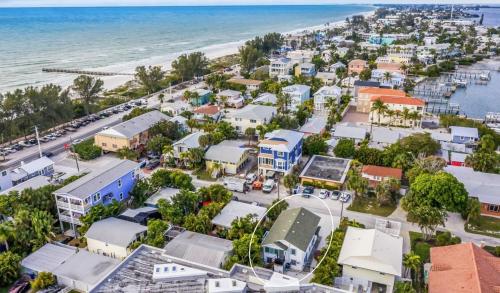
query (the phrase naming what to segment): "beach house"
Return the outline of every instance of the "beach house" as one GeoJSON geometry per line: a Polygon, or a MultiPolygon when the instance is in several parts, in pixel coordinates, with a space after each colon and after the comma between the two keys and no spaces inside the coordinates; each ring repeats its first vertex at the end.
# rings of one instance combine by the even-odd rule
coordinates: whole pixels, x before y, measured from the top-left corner
{"type": "Polygon", "coordinates": [[[304,208],[296,208],[283,211],[276,220],[268,233],[264,235],[262,242],[264,262],[268,264],[274,264],[275,271],[283,272],[283,268],[289,267],[291,269],[297,271],[302,271],[308,261],[312,258],[313,250],[315,243],[318,238],[317,234],[321,217],[304,208]]]}
{"type": "Polygon", "coordinates": [[[330,99],[333,99],[338,106],[340,103],[341,89],[337,86],[322,86],[314,95],[314,112],[317,114],[327,114],[329,110],[327,106],[330,99]]]}
{"type": "Polygon", "coordinates": [[[359,59],[354,59],[348,63],[348,74],[350,75],[354,73],[358,74],[359,75],[363,70],[367,68],[367,61],[359,59]]]}
{"type": "Polygon", "coordinates": [[[476,128],[469,127],[451,126],[450,129],[451,134],[453,143],[466,144],[472,144],[476,143],[479,139],[479,136],[478,129],[476,128]]]}
{"type": "Polygon", "coordinates": [[[156,110],[154,110],[141,115],[99,132],[94,137],[94,141],[95,145],[101,147],[106,152],[115,152],[123,148],[128,148],[133,150],[141,148],[145,146],[149,140],[149,129],[160,121],[166,121],[170,120],[170,117],[156,110]]]}
{"type": "Polygon", "coordinates": [[[249,160],[249,149],[245,147],[240,145],[235,141],[224,141],[216,145],[210,146],[206,153],[204,157],[206,165],[206,169],[211,172],[216,171],[220,171],[224,174],[229,174],[233,175],[238,174],[249,160]]]}
{"type": "Polygon", "coordinates": [[[363,87],[359,89],[358,93],[356,110],[357,112],[368,113],[370,112],[371,106],[372,97],[379,96],[387,96],[402,97],[406,97],[405,91],[382,88],[374,87],[363,87]]]}
{"type": "Polygon", "coordinates": [[[45,176],[50,177],[54,172],[54,162],[50,159],[44,156],[27,163],[21,162],[21,165],[19,167],[12,170],[9,175],[3,176],[1,177],[10,177],[11,182],[13,186],[15,186],[32,178],[39,176],[45,176]]]}
{"type": "Polygon", "coordinates": [[[418,98],[402,96],[371,96],[370,106],[369,121],[378,122],[379,121],[383,124],[391,124],[409,127],[420,127],[422,118],[424,113],[425,101],[418,98]],[[380,113],[376,110],[371,111],[372,106],[377,100],[382,101],[387,108],[385,112],[380,113]],[[411,113],[417,113],[419,117],[404,117],[405,110],[411,113]],[[398,117],[392,117],[386,114],[390,111],[394,113],[398,113],[398,117]]]}
{"type": "Polygon", "coordinates": [[[176,160],[181,158],[181,154],[195,148],[200,148],[199,139],[205,133],[201,132],[194,132],[190,134],[173,143],[173,156],[176,160]]]}
{"type": "Polygon", "coordinates": [[[222,104],[235,108],[239,108],[243,107],[244,103],[244,100],[241,94],[241,92],[227,89],[222,91],[217,94],[217,98],[220,104],[222,104]]]}
{"type": "Polygon", "coordinates": [[[295,76],[297,77],[301,76],[308,77],[312,77],[316,75],[316,69],[314,64],[312,63],[306,62],[308,63],[301,63],[297,66],[295,68],[295,76]]]}
{"type": "Polygon", "coordinates": [[[255,128],[260,125],[264,125],[270,122],[272,118],[276,116],[277,112],[277,108],[272,106],[256,105],[252,104],[244,107],[244,108],[228,113],[225,119],[235,127],[239,134],[244,134],[247,128],[255,128]]]}
{"type": "Polygon", "coordinates": [[[229,83],[246,86],[247,92],[251,92],[254,91],[259,90],[262,83],[262,81],[258,80],[251,79],[237,78],[232,78],[227,81],[229,83]]]}
{"type": "Polygon", "coordinates": [[[114,201],[123,202],[129,198],[129,194],[138,179],[138,174],[139,164],[129,160],[123,160],[118,163],[110,167],[104,168],[98,171],[92,172],[53,192],[55,198],[59,220],[61,225],[61,228],[64,232],[64,224],[69,224],[76,234],[76,226],[82,225],[80,218],[88,213],[91,207],[101,204],[108,205],[114,201]]]}
{"type": "Polygon", "coordinates": [[[262,175],[266,175],[268,171],[286,174],[290,173],[293,167],[299,163],[302,156],[303,139],[304,135],[303,133],[290,130],[279,129],[265,134],[265,138],[259,143],[258,166],[258,172],[262,175]]]}
{"type": "Polygon", "coordinates": [[[197,107],[204,105],[208,103],[210,96],[213,93],[209,90],[205,89],[196,89],[192,92],[196,94],[190,96],[189,101],[192,106],[197,107]]]}
{"type": "Polygon", "coordinates": [[[293,63],[291,59],[287,58],[276,58],[278,59],[273,59],[270,61],[269,70],[269,76],[272,78],[283,75],[289,75],[293,68],[294,63],[293,63]]]}
{"type": "Polygon", "coordinates": [[[403,172],[402,169],[381,166],[371,165],[364,165],[362,168],[361,176],[369,180],[369,186],[372,188],[376,188],[382,181],[390,179],[394,179],[401,182],[403,172]]]}
{"type": "Polygon", "coordinates": [[[310,87],[306,85],[300,85],[294,84],[296,85],[292,85],[282,88],[282,90],[283,94],[287,94],[290,96],[291,100],[290,106],[290,110],[295,111],[296,111],[299,106],[300,105],[306,101],[310,99],[310,87]]]}

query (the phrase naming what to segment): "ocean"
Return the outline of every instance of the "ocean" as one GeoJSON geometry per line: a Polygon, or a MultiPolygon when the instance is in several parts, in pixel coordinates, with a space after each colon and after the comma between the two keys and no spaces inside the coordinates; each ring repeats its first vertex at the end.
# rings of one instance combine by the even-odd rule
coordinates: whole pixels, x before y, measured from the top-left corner
{"type": "Polygon", "coordinates": [[[169,62],[181,53],[196,50],[208,51],[208,57],[231,47],[233,52],[243,41],[268,32],[286,32],[343,20],[348,16],[375,10],[373,6],[361,5],[309,5],[305,6],[218,6],[196,7],[111,7],[89,8],[0,8],[0,92],[51,82],[69,84],[71,76],[42,72],[41,68],[90,69],[97,69],[131,73],[137,65],[157,64],[167,66],[169,62]]]}

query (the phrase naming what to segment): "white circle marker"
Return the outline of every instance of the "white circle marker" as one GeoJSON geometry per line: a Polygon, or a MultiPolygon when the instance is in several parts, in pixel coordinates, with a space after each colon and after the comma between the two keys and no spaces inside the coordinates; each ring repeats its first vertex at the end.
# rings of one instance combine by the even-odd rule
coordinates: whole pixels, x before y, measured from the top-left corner
{"type": "MultiPolygon", "coordinates": [[[[266,212],[259,220],[252,233],[248,247],[248,256],[250,267],[255,275],[264,285],[269,282],[264,280],[258,276],[254,269],[251,256],[251,247],[255,233],[262,221],[267,215],[269,211],[277,205],[282,202],[300,194],[292,194],[281,199],[270,207],[266,212]]],[[[331,247],[332,239],[334,237],[330,237],[327,249],[323,256],[317,264],[315,268],[305,276],[298,280],[299,283],[313,274],[315,270],[319,267],[326,257],[331,247]]],[[[319,200],[327,209],[330,215],[332,232],[334,228],[334,220],[332,212],[324,200],[313,194],[309,196],[311,196],[319,200]]],[[[285,284],[281,286],[286,286],[285,284]]]]}

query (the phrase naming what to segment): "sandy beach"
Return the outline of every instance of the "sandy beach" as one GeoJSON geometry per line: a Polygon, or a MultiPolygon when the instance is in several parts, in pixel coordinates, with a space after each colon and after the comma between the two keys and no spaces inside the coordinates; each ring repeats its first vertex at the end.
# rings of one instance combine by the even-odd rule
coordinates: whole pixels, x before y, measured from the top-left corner
{"type": "MultiPolygon", "coordinates": [[[[233,42],[221,44],[216,44],[209,46],[186,51],[178,52],[135,61],[102,67],[92,68],[85,68],[85,70],[92,70],[108,72],[127,73],[133,73],[137,66],[154,66],[159,65],[165,70],[171,70],[171,63],[181,55],[198,51],[203,53],[210,59],[220,58],[221,57],[238,53],[238,49],[248,40],[241,40],[233,42]]],[[[134,78],[130,75],[118,75],[116,76],[108,76],[100,77],[104,82],[104,89],[109,90],[119,87],[134,78]]],[[[307,27],[281,33],[285,35],[291,35],[303,33],[321,29],[332,28],[339,26],[345,23],[345,19],[341,21],[331,22],[330,23],[307,27]]],[[[62,75],[51,82],[66,87],[72,84],[72,82],[76,75],[69,75],[62,75]]],[[[358,13],[347,16],[350,17],[361,14],[367,17],[373,15],[375,10],[363,13],[358,13]]]]}

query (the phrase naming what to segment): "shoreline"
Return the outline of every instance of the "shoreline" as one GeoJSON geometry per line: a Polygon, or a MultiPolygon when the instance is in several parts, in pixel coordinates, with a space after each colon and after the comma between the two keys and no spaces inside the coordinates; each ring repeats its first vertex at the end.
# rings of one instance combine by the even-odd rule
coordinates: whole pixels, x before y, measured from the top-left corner
{"type": "MultiPolygon", "coordinates": [[[[207,58],[211,60],[231,55],[238,53],[239,48],[249,39],[235,41],[219,44],[213,44],[208,46],[166,54],[161,56],[155,56],[138,60],[99,67],[87,68],[82,68],[82,70],[89,70],[128,73],[133,73],[137,66],[153,66],[160,65],[165,70],[171,70],[171,63],[181,55],[196,52],[203,52],[207,58]]],[[[134,79],[133,76],[101,76],[100,79],[104,81],[104,91],[112,90],[124,85],[128,82],[134,79]]],[[[292,35],[305,32],[309,32],[320,29],[331,28],[341,25],[345,23],[345,19],[343,20],[335,21],[279,33],[286,35],[292,35]]],[[[73,80],[78,75],[64,74],[64,76],[56,77],[52,80],[36,86],[42,86],[51,83],[59,85],[65,88],[71,85],[73,80]]],[[[350,14],[345,16],[350,18],[355,15],[362,15],[366,17],[373,15],[377,7],[372,7],[374,10],[363,12],[350,14]]]]}

